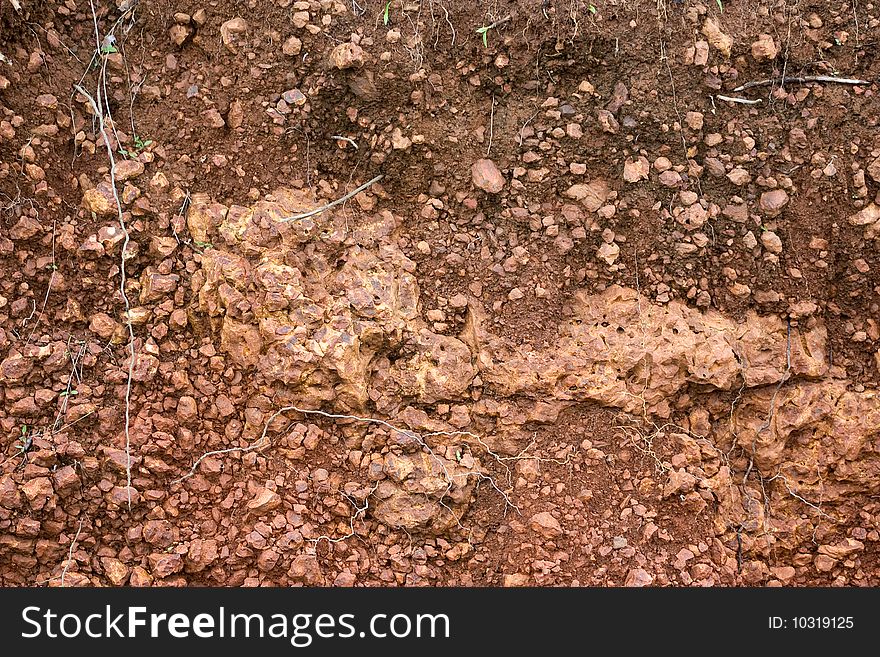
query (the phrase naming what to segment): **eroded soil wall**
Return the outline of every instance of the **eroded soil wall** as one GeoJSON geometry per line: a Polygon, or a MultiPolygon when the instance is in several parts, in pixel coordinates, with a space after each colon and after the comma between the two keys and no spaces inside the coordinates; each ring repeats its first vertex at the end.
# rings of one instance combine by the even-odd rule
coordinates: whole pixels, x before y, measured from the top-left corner
{"type": "Polygon", "coordinates": [[[0,585],[14,585],[878,585],[880,438],[880,257],[880,146],[877,141],[878,11],[873,5],[728,0],[724,2],[369,2],[295,1],[172,4],[163,0],[108,3],[22,1],[0,6],[0,585]],[[348,201],[320,209],[381,175],[348,201]]]}

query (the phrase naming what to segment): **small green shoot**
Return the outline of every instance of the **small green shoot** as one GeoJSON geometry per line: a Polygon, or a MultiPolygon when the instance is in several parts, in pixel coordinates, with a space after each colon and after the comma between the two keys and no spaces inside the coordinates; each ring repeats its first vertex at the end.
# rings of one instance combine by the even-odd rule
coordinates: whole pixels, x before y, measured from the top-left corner
{"type": "Polygon", "coordinates": [[[213,244],[209,242],[197,240],[193,240],[193,243],[198,247],[204,249],[208,249],[213,247],[213,244]]]}
{"type": "Polygon", "coordinates": [[[479,28],[475,31],[482,36],[482,40],[484,47],[488,47],[487,39],[487,35],[490,28],[488,25],[483,27],[479,28]]]}
{"type": "Polygon", "coordinates": [[[64,398],[62,397],[74,396],[78,394],[78,391],[74,389],[69,391],[66,390],[59,393],[59,397],[64,398]]]}
{"type": "Polygon", "coordinates": [[[144,140],[139,136],[135,134],[133,142],[133,148],[129,150],[121,147],[118,150],[120,154],[127,158],[132,159],[152,144],[153,140],[150,139],[144,140]]]}
{"type": "Polygon", "coordinates": [[[720,13],[724,14],[723,13],[724,9],[723,8],[723,4],[722,0],[716,0],[716,3],[719,8],[720,13]]]}
{"type": "Polygon", "coordinates": [[[508,22],[513,18],[509,15],[488,25],[483,26],[477,29],[476,32],[481,35],[484,47],[488,48],[488,32],[493,29],[498,28],[508,22]]]}
{"type": "Polygon", "coordinates": [[[591,14],[595,15],[598,11],[596,7],[592,4],[589,4],[588,6],[588,10],[591,14]]]}
{"type": "Polygon", "coordinates": [[[17,453],[14,455],[23,457],[22,463],[17,467],[22,467],[28,462],[28,453],[31,449],[33,445],[33,435],[28,433],[29,427],[27,424],[21,426],[21,434],[16,445],[17,453]]]}
{"type": "Polygon", "coordinates": [[[99,52],[103,55],[107,55],[117,53],[118,49],[116,45],[116,37],[111,33],[105,36],[101,43],[99,47],[99,52]]]}
{"type": "Polygon", "coordinates": [[[390,10],[391,0],[386,3],[383,14],[383,23],[386,27],[388,25],[390,20],[389,15],[390,10]]]}

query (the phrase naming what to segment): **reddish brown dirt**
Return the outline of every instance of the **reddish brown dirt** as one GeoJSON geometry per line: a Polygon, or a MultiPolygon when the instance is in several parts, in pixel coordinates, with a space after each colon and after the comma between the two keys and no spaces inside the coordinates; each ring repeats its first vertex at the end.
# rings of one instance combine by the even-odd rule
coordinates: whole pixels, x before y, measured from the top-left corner
{"type": "MultiPolygon", "coordinates": [[[[501,462],[482,454],[480,462],[512,504],[482,478],[464,515],[440,535],[391,527],[355,506],[355,487],[369,494],[373,479],[352,452],[384,454],[397,448],[386,434],[368,443],[354,425],[290,413],[303,432],[272,424],[277,441],[267,449],[221,455],[187,482],[176,483],[205,451],[250,445],[279,403],[258,373],[226,359],[215,326],[197,312],[192,280],[211,244],[194,241],[186,228],[189,199],[200,192],[222,204],[249,206],[281,187],[303,189],[315,200],[331,200],[382,172],[383,180],[336,212],[347,225],[358,226],[364,214],[385,209],[399,219],[394,243],[416,266],[420,317],[438,335],[459,336],[467,325],[467,309],[449,301],[462,294],[485,308],[489,330],[526,351],[551,347],[579,289],[594,295],[615,284],[638,289],[648,304],[675,301],[740,320],[750,311],[785,316],[802,301],[827,328],[829,362],[853,392],[872,392],[880,382],[880,248],[849,216],[880,199],[877,83],[880,12],[861,3],[727,0],[722,5],[680,0],[442,2],[392,2],[384,25],[384,1],[177,2],[142,0],[126,13],[102,1],[97,7],[98,32],[117,36],[111,52],[98,52],[89,2],[21,0],[22,12],[0,2],[0,359],[19,353],[40,364],[17,377],[0,371],[0,585],[18,585],[642,585],[877,585],[880,514],[876,495],[857,491],[840,504],[835,524],[807,504],[775,521],[809,520],[795,547],[775,549],[767,528],[715,526],[716,499],[707,487],[664,496],[664,483],[679,448],[662,422],[589,403],[568,404],[554,420],[522,425],[520,440],[501,462]],[[109,177],[109,159],[78,83],[94,94],[104,66],[110,112],[121,147],[146,166],[129,182],[125,219],[138,252],[126,260],[137,352],[158,359],[156,375],[133,382],[130,398],[133,505],[129,510],[124,448],[128,348],[117,244],[99,248],[91,237],[117,220],[84,210],[83,194],[109,177]],[[573,185],[605,179],[612,193],[597,214],[564,196],[573,185]],[[180,279],[170,294],[140,302],[141,276],[149,266],[180,279]],[[498,195],[476,188],[470,167],[482,157],[494,161],[506,182],[498,195]],[[706,65],[696,65],[708,16],[732,39],[729,57],[712,44],[706,65]],[[339,71],[329,63],[332,49],[351,40],[364,49],[364,65],[339,71]],[[674,218],[691,191],[708,210],[696,232],[674,218]],[[836,75],[870,81],[865,85],[777,83],[781,76],[836,75]],[[759,204],[762,193],[785,188],[789,202],[775,218],[759,204]],[[642,157],[652,167],[643,181],[624,180],[625,161],[642,157]],[[238,16],[248,23],[229,48],[221,40],[221,25],[238,16]],[[267,489],[278,493],[280,505],[256,512],[247,505],[267,489]],[[771,59],[754,53],[759,34],[771,35],[779,52],[771,59]],[[818,547],[852,539],[863,547],[830,557],[818,547]],[[660,179],[663,157],[681,179],[670,186],[660,179]],[[605,242],[620,247],[613,264],[596,257],[605,242]],[[737,84],[772,77],[775,83],[735,93],[737,84]],[[610,105],[616,130],[604,131],[598,114],[610,105]],[[716,93],[763,101],[748,106],[719,100],[716,93]],[[740,186],[727,177],[738,166],[750,175],[740,186]],[[302,105],[282,99],[293,88],[306,96],[302,105]],[[498,21],[484,45],[475,30],[498,21]],[[761,245],[766,233],[779,237],[781,249],[761,245]],[[173,239],[172,253],[163,253],[154,238],[173,239]],[[303,450],[305,427],[321,441],[303,450]],[[99,313],[116,323],[102,336],[99,313]],[[302,43],[285,55],[292,35],[302,43]]],[[[670,402],[678,426],[705,390],[695,384],[670,402]]],[[[733,479],[759,483],[747,453],[730,450],[733,479]]],[[[444,422],[456,400],[423,402],[406,401],[444,422]]],[[[735,389],[714,394],[714,419],[739,400],[735,389]]],[[[880,451],[877,429],[862,432],[871,465],[880,451]]],[[[467,431],[492,433],[493,421],[475,416],[467,431]]],[[[494,390],[475,384],[464,399],[470,405],[494,390]]],[[[410,347],[384,354],[392,363],[410,347]]]]}

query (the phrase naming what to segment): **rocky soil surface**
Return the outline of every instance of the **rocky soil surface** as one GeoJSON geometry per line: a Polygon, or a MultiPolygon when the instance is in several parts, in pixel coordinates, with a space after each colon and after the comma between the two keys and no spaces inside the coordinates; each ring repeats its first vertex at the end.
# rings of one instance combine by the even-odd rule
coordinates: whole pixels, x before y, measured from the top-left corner
{"type": "Polygon", "coordinates": [[[95,586],[477,585],[722,586],[880,585],[880,141],[877,137],[880,11],[874,4],[760,0],[422,1],[255,0],[223,2],[2,0],[0,18],[0,585],[95,586]]]}

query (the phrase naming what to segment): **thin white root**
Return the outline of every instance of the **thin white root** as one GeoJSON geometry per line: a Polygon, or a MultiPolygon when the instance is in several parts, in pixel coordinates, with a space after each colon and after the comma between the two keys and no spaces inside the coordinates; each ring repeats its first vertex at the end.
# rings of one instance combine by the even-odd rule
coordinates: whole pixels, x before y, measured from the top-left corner
{"type": "Polygon", "coordinates": [[[379,174],[368,182],[363,184],[347,194],[332,202],[315,209],[288,217],[280,219],[279,222],[287,222],[301,220],[313,216],[344,203],[362,191],[368,188],[383,178],[385,174],[379,174]]]}
{"type": "Polygon", "coordinates": [[[868,81],[859,79],[847,78],[843,78],[831,76],[817,75],[819,76],[787,77],[765,79],[751,82],[741,85],[733,90],[735,92],[740,92],[750,88],[778,83],[781,85],[788,83],[803,84],[804,83],[815,82],[850,85],[867,85],[872,84],[868,81]]]}
{"type": "Polygon", "coordinates": [[[356,142],[352,139],[348,137],[337,135],[332,135],[331,138],[335,140],[348,143],[352,145],[355,150],[359,148],[356,142]]]}
{"type": "Polygon", "coordinates": [[[715,96],[718,100],[747,105],[754,105],[762,103],[762,99],[748,99],[736,97],[732,97],[719,94],[715,96]]]}
{"type": "Polygon", "coordinates": [[[72,560],[73,552],[74,551],[83,526],[83,520],[81,519],[76,533],[72,541],[68,551],[68,557],[60,577],[60,586],[64,588],[65,578],[72,560]]]}
{"type": "MultiPolygon", "coordinates": [[[[101,135],[111,164],[110,169],[111,186],[117,207],[118,220],[124,235],[120,260],[120,291],[125,304],[126,314],[126,324],[129,335],[129,363],[126,386],[125,399],[125,431],[128,508],[131,509],[131,466],[130,443],[130,402],[135,358],[134,333],[131,321],[131,306],[125,290],[126,277],[125,262],[127,249],[130,242],[130,235],[125,225],[121,201],[118,194],[115,176],[115,160],[110,142],[104,124],[104,116],[95,100],[84,88],[78,84],[73,87],[88,100],[96,117],[99,122],[101,135]]],[[[98,93],[100,99],[100,87],[98,93]]]]}

